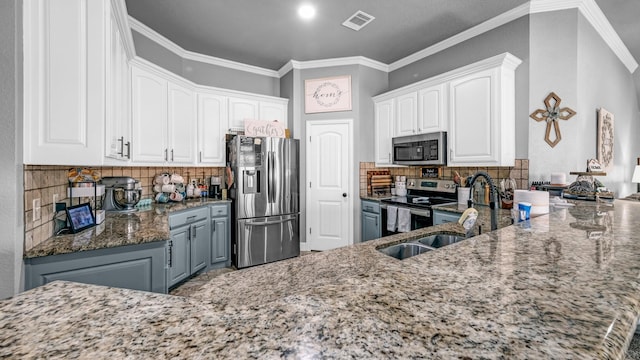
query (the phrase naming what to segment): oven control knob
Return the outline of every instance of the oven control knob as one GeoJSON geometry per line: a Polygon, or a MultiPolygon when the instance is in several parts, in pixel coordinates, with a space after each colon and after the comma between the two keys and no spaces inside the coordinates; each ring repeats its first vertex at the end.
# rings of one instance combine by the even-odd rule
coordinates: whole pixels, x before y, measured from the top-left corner
{"type": "Polygon", "coordinates": [[[449,184],[445,184],[444,187],[447,189],[450,187],[449,184]]]}

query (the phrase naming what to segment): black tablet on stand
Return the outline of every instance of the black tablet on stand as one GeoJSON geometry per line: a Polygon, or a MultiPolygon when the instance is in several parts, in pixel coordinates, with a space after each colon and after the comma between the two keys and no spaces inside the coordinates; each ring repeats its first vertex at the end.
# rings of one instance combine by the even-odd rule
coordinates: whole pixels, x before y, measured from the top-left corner
{"type": "Polygon", "coordinates": [[[67,218],[69,224],[69,228],[71,233],[76,233],[96,225],[95,218],[90,206],[88,202],[84,204],[82,204],[69,207],[66,208],[67,218]]]}

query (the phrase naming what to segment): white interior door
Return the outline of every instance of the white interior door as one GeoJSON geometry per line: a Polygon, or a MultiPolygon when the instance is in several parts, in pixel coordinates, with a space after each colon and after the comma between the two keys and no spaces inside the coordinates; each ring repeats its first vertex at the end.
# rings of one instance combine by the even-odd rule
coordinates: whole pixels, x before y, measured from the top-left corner
{"type": "Polygon", "coordinates": [[[352,144],[352,120],[317,121],[307,121],[307,154],[306,158],[307,168],[307,222],[307,242],[310,250],[327,250],[348,245],[353,243],[353,204],[354,194],[352,188],[351,174],[353,153],[352,144]]]}

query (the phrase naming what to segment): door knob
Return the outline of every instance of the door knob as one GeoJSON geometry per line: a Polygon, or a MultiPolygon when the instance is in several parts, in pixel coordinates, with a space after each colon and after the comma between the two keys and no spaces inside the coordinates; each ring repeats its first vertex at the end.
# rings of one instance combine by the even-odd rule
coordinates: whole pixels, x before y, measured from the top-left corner
{"type": "Polygon", "coordinates": [[[343,193],[342,195],[343,197],[347,197],[347,193],[343,193]]]}

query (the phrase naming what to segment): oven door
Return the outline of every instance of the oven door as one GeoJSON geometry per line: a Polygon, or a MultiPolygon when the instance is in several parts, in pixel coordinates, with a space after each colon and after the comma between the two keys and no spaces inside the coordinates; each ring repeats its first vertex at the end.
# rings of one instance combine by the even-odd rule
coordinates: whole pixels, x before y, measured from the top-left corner
{"type": "MultiPolygon", "coordinates": [[[[414,230],[427,227],[433,226],[432,211],[431,209],[419,208],[421,209],[413,208],[409,208],[411,213],[411,230],[414,230]]],[[[387,204],[381,204],[382,236],[386,236],[395,234],[399,233],[396,231],[389,231],[387,223],[387,204]]]]}

